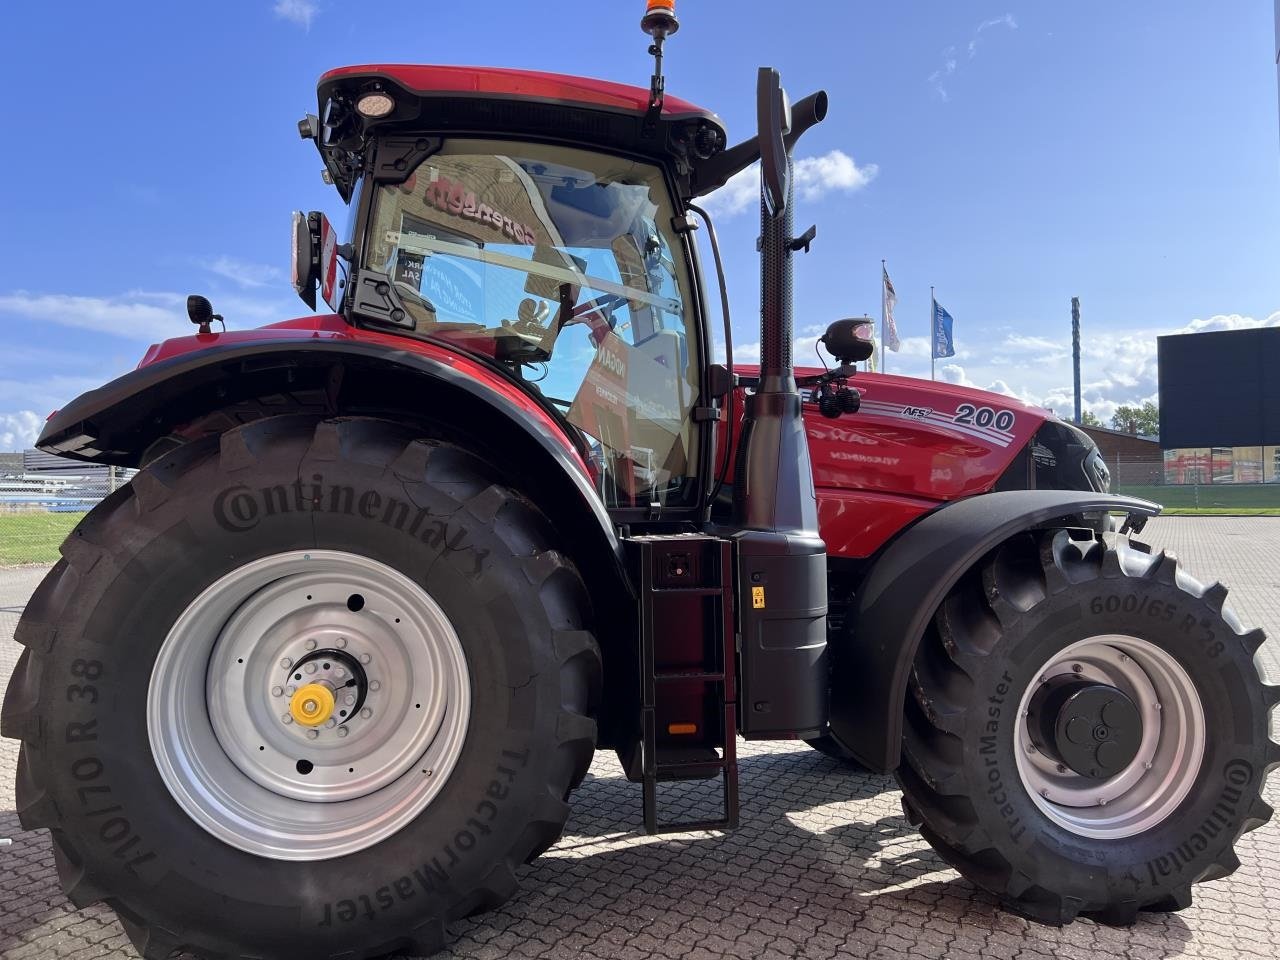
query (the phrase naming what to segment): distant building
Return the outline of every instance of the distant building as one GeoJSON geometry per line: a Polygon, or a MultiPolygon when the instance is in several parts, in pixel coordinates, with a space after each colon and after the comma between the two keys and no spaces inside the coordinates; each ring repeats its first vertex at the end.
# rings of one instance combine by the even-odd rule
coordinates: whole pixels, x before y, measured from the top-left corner
{"type": "Polygon", "coordinates": [[[1154,485],[1164,482],[1164,466],[1161,448],[1157,439],[1096,426],[1080,425],[1081,429],[1092,438],[1097,445],[1112,476],[1113,483],[1121,489],[1129,485],[1154,485]]]}
{"type": "Polygon", "coordinates": [[[1280,376],[1280,327],[1163,336],[1158,339],[1160,410],[1160,445],[1163,451],[1165,482],[1179,484],[1280,483],[1280,376]]]}

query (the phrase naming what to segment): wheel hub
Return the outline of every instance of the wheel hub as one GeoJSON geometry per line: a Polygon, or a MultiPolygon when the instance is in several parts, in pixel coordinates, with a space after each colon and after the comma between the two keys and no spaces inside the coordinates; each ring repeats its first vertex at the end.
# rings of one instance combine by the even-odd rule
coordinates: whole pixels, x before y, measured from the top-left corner
{"type": "Polygon", "coordinates": [[[333,692],[329,686],[322,682],[310,683],[296,691],[290,701],[290,711],[294,720],[300,724],[312,727],[320,726],[328,720],[334,711],[335,701],[333,692]]]}
{"type": "Polygon", "coordinates": [[[258,559],[221,578],[195,599],[173,626],[156,660],[148,700],[148,728],[158,767],[175,800],[205,829],[239,849],[282,860],[314,860],[343,855],[378,842],[414,818],[440,790],[461,753],[469,718],[470,688],[466,660],[456,633],[440,607],[420,586],[390,567],[361,556],[334,551],[301,551],[258,559]]]}
{"type": "Polygon", "coordinates": [[[1093,780],[1104,781],[1122,772],[1136,757],[1141,743],[1143,730],[1141,713],[1130,697],[1115,686],[1081,679],[1073,674],[1056,677],[1040,687],[1031,700],[1027,720],[1031,741],[1040,751],[1082,776],[1093,780]]]}
{"type": "Polygon", "coordinates": [[[1019,777],[1029,797],[1050,821],[1080,836],[1115,840],[1145,832],[1172,814],[1192,788],[1204,756],[1206,740],[1204,713],[1195,682],[1172,653],[1145,639],[1121,634],[1102,634],[1065,646],[1036,672],[1021,699],[1014,754],[1019,777]]]}

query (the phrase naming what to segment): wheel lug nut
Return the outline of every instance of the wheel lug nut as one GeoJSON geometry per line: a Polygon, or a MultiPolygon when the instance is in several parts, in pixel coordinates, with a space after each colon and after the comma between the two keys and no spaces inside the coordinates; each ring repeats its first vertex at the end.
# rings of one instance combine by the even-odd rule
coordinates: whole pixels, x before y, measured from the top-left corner
{"type": "Polygon", "coordinates": [[[309,651],[315,650],[317,646],[317,642],[313,639],[308,639],[305,644],[306,649],[309,651]]]}
{"type": "Polygon", "coordinates": [[[370,654],[366,652],[361,654],[359,658],[362,664],[368,664],[371,662],[372,658],[370,654]]]}
{"type": "Polygon", "coordinates": [[[319,736],[319,732],[314,729],[309,729],[306,734],[309,739],[315,739],[319,736]]]}
{"type": "Polygon", "coordinates": [[[293,724],[293,718],[289,713],[281,714],[281,719],[283,723],[288,724],[293,724]]]}
{"type": "Polygon", "coordinates": [[[1158,702],[1156,702],[1153,706],[1153,708],[1157,711],[1163,710],[1162,709],[1162,704],[1158,702]]]}
{"type": "Polygon", "coordinates": [[[305,666],[305,672],[309,674],[313,674],[317,672],[318,666],[313,662],[309,663],[305,666]]]}
{"type": "Polygon", "coordinates": [[[338,637],[336,641],[336,646],[340,649],[345,648],[348,642],[345,637],[338,637]]]}
{"type": "Polygon", "coordinates": [[[345,677],[346,674],[344,669],[340,667],[334,668],[334,676],[338,678],[345,677]]]}
{"type": "Polygon", "coordinates": [[[286,657],[281,659],[280,664],[281,668],[286,669],[291,667],[293,662],[290,658],[286,657]]]}
{"type": "Polygon", "coordinates": [[[370,680],[369,683],[369,689],[372,691],[376,691],[380,689],[380,682],[376,680],[370,680]]]}
{"type": "Polygon", "coordinates": [[[282,687],[277,685],[271,688],[271,695],[274,697],[279,697],[283,695],[284,691],[282,687]]]}
{"type": "Polygon", "coordinates": [[[344,699],[344,703],[349,706],[354,705],[355,701],[355,696],[352,694],[348,694],[344,699]]]}
{"type": "Polygon", "coordinates": [[[337,737],[344,738],[349,735],[349,729],[344,726],[337,729],[337,737]]]}
{"type": "Polygon", "coordinates": [[[371,709],[367,708],[363,708],[360,713],[361,718],[366,719],[370,718],[372,715],[371,709]]]}
{"type": "Polygon", "coordinates": [[[1119,659],[1121,663],[1128,663],[1130,659],[1126,654],[1121,654],[1119,659]]]}
{"type": "Polygon", "coordinates": [[[288,696],[292,697],[296,693],[296,689],[293,685],[289,685],[284,688],[284,693],[288,696]]]}
{"type": "Polygon", "coordinates": [[[1109,801],[1105,798],[1099,798],[1097,803],[1101,806],[1106,806],[1109,801]]]}
{"type": "Polygon", "coordinates": [[[1078,674],[1083,671],[1083,667],[1078,663],[1072,664],[1072,671],[1078,674]]]}
{"type": "Polygon", "coordinates": [[[337,723],[336,719],[330,718],[326,723],[326,727],[331,728],[335,727],[337,723]]]}

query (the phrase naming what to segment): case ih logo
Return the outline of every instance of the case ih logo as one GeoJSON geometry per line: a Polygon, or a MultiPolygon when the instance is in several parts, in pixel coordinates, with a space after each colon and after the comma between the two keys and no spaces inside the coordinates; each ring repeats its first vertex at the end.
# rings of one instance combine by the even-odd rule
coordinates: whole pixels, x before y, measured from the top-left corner
{"type": "Polygon", "coordinates": [[[459,182],[441,176],[427,186],[424,199],[427,204],[443,212],[469,220],[490,225],[518,243],[534,246],[538,238],[532,229],[511,219],[485,203],[478,202],[476,195],[459,182]]]}

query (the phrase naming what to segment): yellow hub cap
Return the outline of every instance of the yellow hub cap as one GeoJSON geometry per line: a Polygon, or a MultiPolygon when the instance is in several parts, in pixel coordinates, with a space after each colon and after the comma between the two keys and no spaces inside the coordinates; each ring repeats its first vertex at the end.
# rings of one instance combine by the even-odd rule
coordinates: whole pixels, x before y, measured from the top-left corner
{"type": "Polygon", "coordinates": [[[329,687],[320,683],[310,683],[299,688],[290,700],[290,713],[297,723],[309,726],[318,726],[326,722],[332,714],[335,706],[335,699],[329,687]]]}

